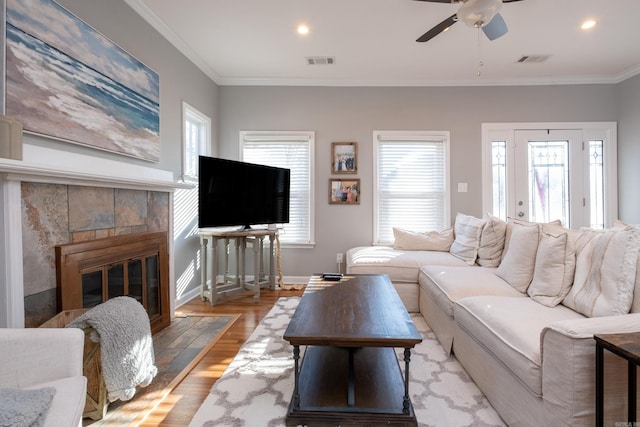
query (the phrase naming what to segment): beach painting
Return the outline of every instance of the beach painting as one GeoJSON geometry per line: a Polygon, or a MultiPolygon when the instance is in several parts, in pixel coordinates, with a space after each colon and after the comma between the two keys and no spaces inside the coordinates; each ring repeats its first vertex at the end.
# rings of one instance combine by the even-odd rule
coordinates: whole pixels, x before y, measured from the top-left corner
{"type": "Polygon", "coordinates": [[[6,114],[20,120],[25,131],[155,162],[160,161],[159,108],[159,75],[81,20],[52,0],[6,0],[6,114]]]}

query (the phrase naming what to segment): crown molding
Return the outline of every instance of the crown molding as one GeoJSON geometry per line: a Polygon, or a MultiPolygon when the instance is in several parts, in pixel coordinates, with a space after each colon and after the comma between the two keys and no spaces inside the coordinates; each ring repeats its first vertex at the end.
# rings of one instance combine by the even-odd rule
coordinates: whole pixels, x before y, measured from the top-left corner
{"type": "Polygon", "coordinates": [[[197,67],[211,79],[214,83],[219,84],[220,76],[181,38],[144,4],[142,0],[123,0],[127,4],[176,48],[183,54],[197,67]]]}

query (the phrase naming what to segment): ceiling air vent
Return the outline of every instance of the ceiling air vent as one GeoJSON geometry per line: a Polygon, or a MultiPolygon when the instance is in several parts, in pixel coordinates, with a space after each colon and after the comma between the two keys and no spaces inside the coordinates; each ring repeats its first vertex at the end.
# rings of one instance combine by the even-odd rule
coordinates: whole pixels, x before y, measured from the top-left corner
{"type": "Polygon", "coordinates": [[[515,62],[520,63],[542,63],[549,59],[551,55],[524,55],[515,62]]]}
{"type": "Polygon", "coordinates": [[[307,62],[308,65],[331,65],[335,63],[335,57],[318,56],[316,57],[307,57],[305,58],[307,62]]]}

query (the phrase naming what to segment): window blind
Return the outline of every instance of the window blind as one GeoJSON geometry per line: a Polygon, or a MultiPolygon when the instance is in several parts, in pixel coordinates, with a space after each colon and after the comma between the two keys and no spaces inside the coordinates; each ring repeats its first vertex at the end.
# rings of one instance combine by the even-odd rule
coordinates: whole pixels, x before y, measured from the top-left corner
{"type": "Polygon", "coordinates": [[[450,221],[448,217],[448,156],[447,138],[415,135],[407,135],[396,137],[380,134],[375,138],[377,142],[376,189],[376,243],[393,243],[393,227],[397,227],[417,231],[440,230],[447,227],[450,221]]]}
{"type": "Polygon", "coordinates": [[[290,222],[282,225],[282,229],[279,240],[283,243],[290,243],[309,244],[313,241],[311,217],[312,187],[311,183],[312,177],[311,157],[313,137],[307,133],[300,135],[277,134],[259,135],[245,133],[241,136],[243,161],[290,169],[290,222]]]}

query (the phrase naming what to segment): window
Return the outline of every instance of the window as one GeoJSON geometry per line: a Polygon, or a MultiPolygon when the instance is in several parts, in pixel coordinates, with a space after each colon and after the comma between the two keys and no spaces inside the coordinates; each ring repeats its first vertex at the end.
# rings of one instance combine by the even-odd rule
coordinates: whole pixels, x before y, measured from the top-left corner
{"type": "Polygon", "coordinates": [[[441,230],[450,225],[449,204],[449,132],[393,131],[376,131],[373,136],[374,154],[374,243],[385,244],[393,241],[393,226],[416,231],[441,230]]]}
{"type": "Polygon", "coordinates": [[[198,155],[209,155],[210,151],[211,127],[211,119],[183,101],[183,123],[184,128],[183,137],[183,168],[182,179],[185,181],[197,181],[198,175],[198,155]]]}
{"type": "Polygon", "coordinates": [[[241,156],[243,161],[291,169],[290,200],[290,222],[282,225],[280,240],[283,244],[298,245],[309,245],[314,243],[313,211],[313,158],[315,133],[311,132],[282,131],[278,132],[248,132],[242,131],[240,135],[241,156]]]}

